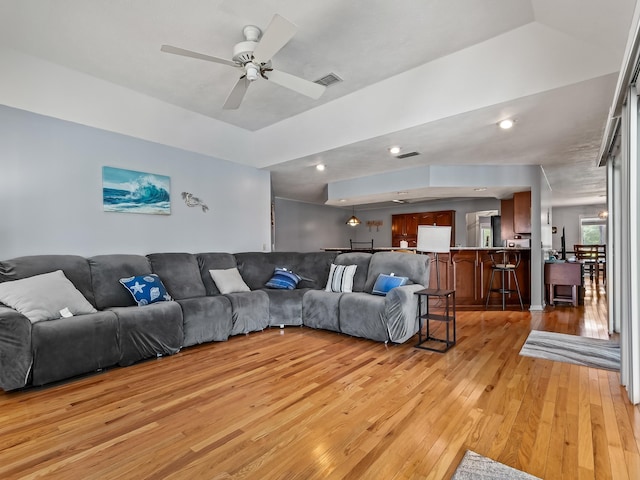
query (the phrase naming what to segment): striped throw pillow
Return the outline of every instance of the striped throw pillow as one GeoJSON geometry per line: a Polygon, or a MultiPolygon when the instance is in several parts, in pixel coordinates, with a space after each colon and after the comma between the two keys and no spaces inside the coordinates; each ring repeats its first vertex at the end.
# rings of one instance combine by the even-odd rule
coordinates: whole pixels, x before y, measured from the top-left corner
{"type": "Polygon", "coordinates": [[[329,292],[352,292],[353,286],[353,282],[356,271],[357,265],[339,265],[331,264],[329,276],[325,290],[329,292]]]}
{"type": "Polygon", "coordinates": [[[301,277],[293,272],[285,268],[279,267],[275,267],[274,273],[272,277],[265,285],[266,287],[276,289],[283,289],[292,290],[296,288],[301,279],[301,277]]]}

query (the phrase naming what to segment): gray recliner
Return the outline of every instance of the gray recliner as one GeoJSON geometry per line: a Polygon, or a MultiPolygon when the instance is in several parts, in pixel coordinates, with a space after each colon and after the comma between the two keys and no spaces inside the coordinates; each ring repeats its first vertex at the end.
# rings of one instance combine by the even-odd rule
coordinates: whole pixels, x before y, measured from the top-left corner
{"type": "Polygon", "coordinates": [[[401,343],[406,341],[418,332],[417,314],[418,300],[415,292],[424,288],[429,284],[430,263],[429,256],[390,252],[380,252],[372,255],[363,292],[341,295],[339,303],[340,328],[342,333],[387,342],[401,343]],[[375,295],[371,293],[379,274],[391,274],[408,277],[411,284],[392,289],[386,296],[375,295]]]}

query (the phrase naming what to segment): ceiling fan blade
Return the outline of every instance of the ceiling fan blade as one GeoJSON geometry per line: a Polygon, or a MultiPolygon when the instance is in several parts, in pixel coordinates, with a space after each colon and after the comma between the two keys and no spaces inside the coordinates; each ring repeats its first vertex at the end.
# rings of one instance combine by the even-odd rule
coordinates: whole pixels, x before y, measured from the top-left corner
{"type": "Polygon", "coordinates": [[[245,77],[247,76],[242,76],[235,85],[230,93],[227,98],[223,106],[223,109],[238,109],[246,93],[251,82],[245,77]]]}
{"type": "Polygon", "coordinates": [[[169,45],[161,45],[161,51],[168,53],[184,56],[217,63],[231,66],[236,67],[241,66],[232,61],[216,57],[203,54],[173,46],[169,45]]]}
{"type": "Polygon", "coordinates": [[[273,70],[267,73],[269,80],[279,85],[314,99],[318,99],[325,91],[326,87],[287,73],[277,70],[273,70]]]}
{"type": "Polygon", "coordinates": [[[253,52],[253,57],[259,62],[266,63],[293,37],[298,27],[278,14],[275,14],[267,28],[264,32],[261,39],[253,52]]]}

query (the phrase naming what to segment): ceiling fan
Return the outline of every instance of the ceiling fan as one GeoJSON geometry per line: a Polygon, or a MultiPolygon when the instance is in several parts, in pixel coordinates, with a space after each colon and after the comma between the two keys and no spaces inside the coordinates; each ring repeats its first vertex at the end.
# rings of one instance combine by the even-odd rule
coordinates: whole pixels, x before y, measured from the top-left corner
{"type": "Polygon", "coordinates": [[[231,60],[211,56],[169,45],[161,45],[161,51],[178,55],[185,56],[230,66],[240,69],[244,72],[229,94],[224,104],[223,109],[237,109],[240,105],[250,84],[260,77],[314,99],[319,99],[326,87],[287,73],[272,68],[271,59],[293,36],[298,27],[276,13],[264,33],[256,26],[250,25],[244,26],[243,33],[246,40],[235,45],[233,49],[233,55],[231,60]]]}

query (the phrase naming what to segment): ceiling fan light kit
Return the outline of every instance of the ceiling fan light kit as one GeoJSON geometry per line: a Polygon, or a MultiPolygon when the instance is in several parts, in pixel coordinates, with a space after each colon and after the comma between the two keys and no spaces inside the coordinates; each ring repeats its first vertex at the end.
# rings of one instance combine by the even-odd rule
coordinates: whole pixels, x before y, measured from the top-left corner
{"type": "Polygon", "coordinates": [[[248,25],[243,28],[244,41],[240,42],[233,47],[232,61],[168,45],[162,45],[161,51],[234,67],[244,71],[232,89],[223,106],[224,109],[238,109],[251,83],[257,80],[261,77],[279,85],[314,99],[318,99],[324,92],[325,86],[271,68],[271,58],[290,41],[297,29],[295,25],[276,13],[264,33],[256,25],[248,25]]]}

